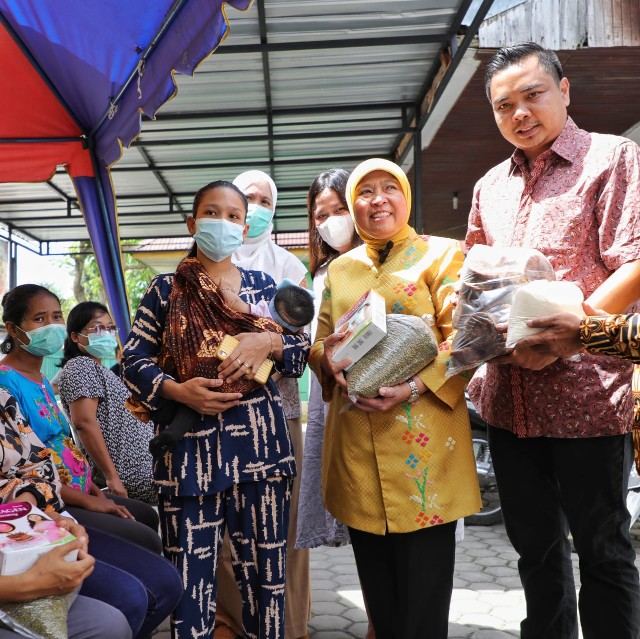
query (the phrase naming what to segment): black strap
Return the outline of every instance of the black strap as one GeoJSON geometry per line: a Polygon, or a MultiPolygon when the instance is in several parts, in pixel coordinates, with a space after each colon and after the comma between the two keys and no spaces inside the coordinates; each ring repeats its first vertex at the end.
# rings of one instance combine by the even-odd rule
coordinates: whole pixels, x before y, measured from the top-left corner
{"type": "Polygon", "coordinates": [[[388,256],[390,251],[393,247],[394,245],[393,241],[389,240],[386,245],[383,249],[378,249],[379,259],[379,263],[382,264],[385,262],[388,256]]]}

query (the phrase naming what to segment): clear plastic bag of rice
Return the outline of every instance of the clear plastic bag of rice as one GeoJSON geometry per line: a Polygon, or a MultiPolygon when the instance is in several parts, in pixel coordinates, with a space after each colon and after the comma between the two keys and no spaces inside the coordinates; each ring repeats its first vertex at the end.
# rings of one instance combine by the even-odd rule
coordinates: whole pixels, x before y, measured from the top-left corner
{"type": "Polygon", "coordinates": [[[387,335],[359,360],[352,365],[346,373],[347,391],[349,396],[372,398],[377,396],[380,387],[399,384],[418,372],[434,360],[438,352],[438,341],[432,328],[433,324],[433,316],[427,315],[421,317],[398,314],[387,314],[387,335]]]}
{"type": "Polygon", "coordinates": [[[555,281],[555,274],[550,263],[544,255],[535,249],[474,245],[467,254],[462,271],[458,302],[453,317],[452,324],[457,330],[453,340],[450,362],[445,376],[449,377],[477,366],[507,352],[505,336],[495,327],[508,321],[514,293],[522,286],[537,280],[555,281]]]}
{"type": "Polygon", "coordinates": [[[506,348],[513,348],[523,338],[540,332],[545,329],[527,327],[526,323],[528,319],[543,317],[554,314],[567,312],[581,317],[585,316],[582,304],[584,297],[581,289],[575,283],[564,281],[547,281],[542,280],[532,282],[521,287],[516,290],[513,297],[508,323],[508,329],[506,339],[506,348]]]}

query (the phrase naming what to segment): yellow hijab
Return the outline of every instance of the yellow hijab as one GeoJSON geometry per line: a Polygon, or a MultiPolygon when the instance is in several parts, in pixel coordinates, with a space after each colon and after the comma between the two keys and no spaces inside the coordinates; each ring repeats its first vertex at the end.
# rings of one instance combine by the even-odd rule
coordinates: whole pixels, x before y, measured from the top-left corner
{"type": "MultiPolygon", "coordinates": [[[[408,238],[412,230],[408,223],[411,207],[411,191],[408,179],[401,167],[391,161],[380,158],[371,158],[358,165],[350,175],[346,188],[346,198],[349,209],[358,233],[365,243],[367,248],[367,255],[373,260],[379,260],[385,250],[387,254],[392,247],[402,242],[408,238]],[[399,183],[407,204],[407,218],[403,227],[391,237],[383,239],[375,238],[367,233],[359,226],[354,213],[353,205],[355,201],[357,187],[364,177],[370,173],[379,170],[385,171],[395,177],[399,183]]],[[[385,254],[383,261],[387,258],[385,254]]]]}

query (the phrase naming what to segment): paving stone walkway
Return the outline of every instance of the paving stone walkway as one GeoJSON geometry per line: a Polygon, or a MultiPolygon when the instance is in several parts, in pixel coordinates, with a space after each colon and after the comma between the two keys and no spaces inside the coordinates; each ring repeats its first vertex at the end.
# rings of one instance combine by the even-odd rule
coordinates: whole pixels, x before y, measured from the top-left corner
{"type": "MultiPolygon", "coordinates": [[[[449,638],[494,639],[518,636],[518,628],[524,606],[524,601],[517,572],[516,555],[507,539],[503,526],[466,528],[464,541],[458,545],[456,556],[456,569],[450,617],[449,638]]],[[[311,638],[316,639],[360,639],[365,636],[367,625],[362,596],[350,546],[337,549],[322,548],[312,551],[313,616],[309,623],[311,638]]]]}
{"type": "MultiPolygon", "coordinates": [[[[486,527],[466,527],[464,540],[457,547],[454,587],[450,616],[449,639],[504,639],[519,637],[519,624],[524,615],[525,604],[517,569],[517,556],[508,540],[503,525],[486,527]]],[[[311,551],[311,574],[313,594],[312,617],[309,623],[309,633],[313,639],[361,639],[365,636],[367,625],[363,601],[351,547],[337,548],[319,548],[311,551]]],[[[168,625],[164,624],[154,639],[170,639],[168,625]]],[[[632,529],[636,549],[640,549],[640,523],[632,529]]],[[[577,555],[573,554],[574,572],[578,583],[577,555]]]]}

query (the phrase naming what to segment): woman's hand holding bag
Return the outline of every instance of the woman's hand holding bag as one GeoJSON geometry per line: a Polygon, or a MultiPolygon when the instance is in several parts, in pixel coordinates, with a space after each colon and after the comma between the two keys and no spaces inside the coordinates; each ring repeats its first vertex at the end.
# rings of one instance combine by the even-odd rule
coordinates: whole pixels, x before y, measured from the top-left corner
{"type": "MultiPolygon", "coordinates": [[[[384,412],[390,409],[394,406],[410,399],[411,395],[411,389],[408,382],[404,381],[393,386],[381,387],[379,390],[379,396],[374,398],[357,397],[355,403],[345,391],[344,397],[350,400],[355,407],[366,412],[384,412]]],[[[418,389],[420,395],[427,391],[426,387],[420,379],[414,376],[414,381],[418,389]]]]}
{"type": "Polygon", "coordinates": [[[333,377],[336,383],[341,387],[347,389],[347,384],[343,370],[351,364],[351,360],[347,358],[337,362],[333,361],[333,354],[336,344],[342,340],[345,334],[344,332],[330,334],[324,341],[324,353],[321,360],[321,364],[324,371],[333,377]]]}

